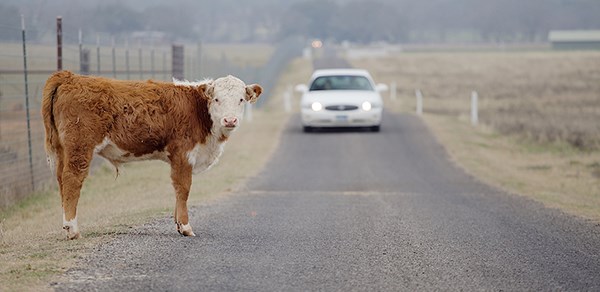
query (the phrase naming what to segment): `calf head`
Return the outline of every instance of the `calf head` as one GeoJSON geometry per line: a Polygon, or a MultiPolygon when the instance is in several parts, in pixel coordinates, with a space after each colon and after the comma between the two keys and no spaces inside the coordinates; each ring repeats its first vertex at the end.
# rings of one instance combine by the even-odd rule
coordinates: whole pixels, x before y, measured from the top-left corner
{"type": "Polygon", "coordinates": [[[243,113],[245,103],[255,103],[262,92],[262,87],[257,84],[246,85],[242,80],[230,75],[226,77],[219,78],[206,84],[204,91],[209,100],[209,111],[213,124],[227,131],[235,130],[239,126],[243,113]]]}

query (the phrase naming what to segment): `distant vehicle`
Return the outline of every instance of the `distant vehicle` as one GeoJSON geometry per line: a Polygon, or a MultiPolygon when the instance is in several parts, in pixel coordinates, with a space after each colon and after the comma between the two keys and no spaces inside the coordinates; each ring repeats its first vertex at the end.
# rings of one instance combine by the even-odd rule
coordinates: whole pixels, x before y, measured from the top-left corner
{"type": "Polygon", "coordinates": [[[383,102],[379,92],[388,90],[385,84],[375,84],[368,71],[360,69],[325,69],[314,71],[308,85],[301,84],[296,86],[296,90],[303,93],[301,100],[301,120],[304,131],[309,132],[316,128],[347,127],[366,127],[373,131],[379,132],[382,121],[383,102]]]}

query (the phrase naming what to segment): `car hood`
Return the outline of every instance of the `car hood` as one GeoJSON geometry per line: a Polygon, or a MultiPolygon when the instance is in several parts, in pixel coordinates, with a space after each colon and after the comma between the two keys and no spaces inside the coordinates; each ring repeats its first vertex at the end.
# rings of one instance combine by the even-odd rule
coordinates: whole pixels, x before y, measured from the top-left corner
{"type": "Polygon", "coordinates": [[[304,94],[301,102],[303,106],[309,106],[314,102],[320,102],[323,106],[334,105],[353,105],[360,106],[363,102],[367,101],[371,102],[375,106],[381,106],[382,102],[379,93],[374,91],[339,90],[324,90],[322,91],[310,91],[304,94]]]}

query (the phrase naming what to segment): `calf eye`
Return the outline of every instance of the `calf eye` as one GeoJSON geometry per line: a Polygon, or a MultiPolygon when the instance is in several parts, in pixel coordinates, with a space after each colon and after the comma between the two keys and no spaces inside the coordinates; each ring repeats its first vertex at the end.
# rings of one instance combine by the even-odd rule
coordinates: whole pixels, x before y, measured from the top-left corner
{"type": "Polygon", "coordinates": [[[243,99],[240,99],[240,102],[243,102],[243,99]]]}
{"type": "Polygon", "coordinates": [[[215,99],[215,103],[216,101],[218,104],[219,100],[220,99],[215,99]]]}

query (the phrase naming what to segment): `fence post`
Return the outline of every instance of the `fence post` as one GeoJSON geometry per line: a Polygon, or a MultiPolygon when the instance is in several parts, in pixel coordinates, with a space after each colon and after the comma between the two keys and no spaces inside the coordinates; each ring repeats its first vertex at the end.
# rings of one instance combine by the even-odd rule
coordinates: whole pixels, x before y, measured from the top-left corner
{"type": "Polygon", "coordinates": [[[150,51],[151,71],[151,75],[152,79],[155,79],[155,50],[154,43],[152,43],[151,52],[150,51]]]}
{"type": "Polygon", "coordinates": [[[182,45],[174,45],[176,44],[172,45],[172,76],[177,79],[183,80],[184,78],[184,46],[182,45]]]}
{"type": "Polygon", "coordinates": [[[416,111],[417,115],[421,116],[423,112],[423,96],[421,91],[419,90],[421,89],[417,89],[415,92],[416,96],[416,111]]]}
{"type": "Polygon", "coordinates": [[[143,64],[142,49],[141,40],[139,40],[138,43],[138,52],[139,64],[139,68],[140,80],[143,80],[143,64]]]}
{"type": "Polygon", "coordinates": [[[117,77],[116,70],[116,56],[115,43],[115,39],[113,35],[111,38],[111,48],[112,66],[112,70],[113,78],[115,78],[117,77]]]}
{"type": "Polygon", "coordinates": [[[81,69],[83,62],[83,49],[82,38],[83,38],[82,34],[82,30],[80,28],[78,31],[78,42],[79,58],[80,70],[80,74],[82,71],[82,67],[81,69]]]}
{"type": "Polygon", "coordinates": [[[101,59],[100,54],[100,37],[98,33],[96,36],[96,45],[97,63],[97,75],[100,75],[101,73],[101,67],[100,63],[101,59]]]}
{"type": "Polygon", "coordinates": [[[184,72],[187,72],[187,74],[183,74],[188,76],[188,78],[192,80],[197,79],[195,69],[196,71],[196,62],[195,57],[192,53],[192,55],[188,56],[188,61],[184,68],[184,72]]]}
{"type": "Polygon", "coordinates": [[[130,75],[129,58],[129,41],[127,37],[126,40],[126,45],[125,56],[126,74],[126,79],[128,80],[130,79],[130,75]]]}
{"type": "Polygon", "coordinates": [[[61,16],[57,16],[56,20],[57,28],[57,71],[58,71],[62,70],[63,66],[62,65],[62,18],[61,16]]]}
{"type": "Polygon", "coordinates": [[[80,74],[85,75],[89,75],[90,73],[90,50],[86,48],[84,49],[82,49],[81,61],[80,68],[80,74]]]}
{"type": "Polygon", "coordinates": [[[204,75],[202,73],[202,43],[200,42],[198,42],[197,49],[197,74],[199,74],[195,77],[199,78],[203,78],[204,75]]]}
{"type": "Polygon", "coordinates": [[[166,62],[167,64],[166,59],[167,53],[165,49],[163,49],[162,54],[162,66],[163,76],[163,80],[167,80],[167,75],[166,62]]]}
{"type": "Polygon", "coordinates": [[[477,126],[478,122],[478,94],[476,91],[472,91],[471,96],[471,123],[473,126],[477,126]]]}
{"type": "Polygon", "coordinates": [[[390,85],[390,99],[392,100],[396,100],[396,89],[397,85],[395,81],[392,81],[390,85]]]}
{"type": "Polygon", "coordinates": [[[34,191],[35,189],[35,184],[33,168],[32,149],[31,126],[30,111],[29,102],[28,79],[27,57],[26,46],[26,35],[24,15],[22,13],[21,17],[22,37],[23,61],[24,68],[25,96],[26,113],[27,125],[28,147],[29,161],[29,167],[31,182],[31,190],[34,191]]]}
{"type": "Polygon", "coordinates": [[[247,121],[248,122],[252,122],[253,118],[253,105],[249,103],[246,103],[245,106],[245,117],[247,121]]]}
{"type": "Polygon", "coordinates": [[[284,109],[286,113],[292,112],[291,111],[291,104],[292,90],[292,86],[290,85],[289,84],[283,96],[284,102],[284,109]]]}

